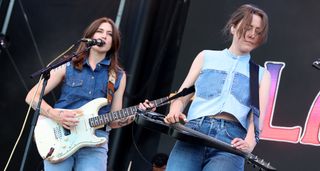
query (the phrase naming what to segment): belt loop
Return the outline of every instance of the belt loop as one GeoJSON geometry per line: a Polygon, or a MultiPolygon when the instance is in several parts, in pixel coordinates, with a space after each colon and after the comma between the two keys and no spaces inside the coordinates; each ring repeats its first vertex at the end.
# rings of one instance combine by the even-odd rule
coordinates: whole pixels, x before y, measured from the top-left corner
{"type": "Polygon", "coordinates": [[[221,119],[221,128],[224,128],[225,122],[225,120],[223,119],[221,119]]]}
{"type": "Polygon", "coordinates": [[[199,126],[201,126],[205,118],[206,117],[201,117],[201,119],[199,123],[199,126]]]}

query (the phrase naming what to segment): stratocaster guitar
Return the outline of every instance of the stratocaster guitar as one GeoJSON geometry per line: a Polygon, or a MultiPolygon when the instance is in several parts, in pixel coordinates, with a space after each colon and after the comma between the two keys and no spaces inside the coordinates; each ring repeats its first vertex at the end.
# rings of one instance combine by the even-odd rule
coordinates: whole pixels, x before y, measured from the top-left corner
{"type": "Polygon", "coordinates": [[[139,112],[136,116],[135,122],[140,125],[149,129],[166,134],[174,138],[192,143],[205,145],[211,147],[217,148],[237,155],[241,156],[247,160],[251,164],[255,167],[259,168],[260,170],[271,171],[276,171],[277,169],[270,165],[270,163],[265,161],[250,153],[247,153],[240,150],[234,148],[229,144],[212,137],[206,135],[200,132],[187,127],[179,123],[168,125],[163,122],[164,115],[158,113],[152,112],[139,112]]]}
{"type": "MultiPolygon", "coordinates": [[[[35,141],[38,151],[43,159],[47,160],[52,163],[56,163],[62,161],[74,153],[82,147],[91,146],[97,146],[103,144],[107,139],[103,137],[99,137],[95,136],[95,130],[102,127],[106,124],[110,122],[130,116],[136,114],[138,109],[138,105],[122,109],[122,110],[101,115],[98,115],[98,112],[101,107],[107,105],[108,103],[106,98],[97,98],[87,103],[78,109],[76,110],[80,110],[79,122],[77,126],[70,130],[66,129],[56,122],[42,115],[39,116],[34,132],[35,141]]],[[[167,99],[170,97],[164,97],[151,102],[157,107],[167,104],[167,99]]]]}

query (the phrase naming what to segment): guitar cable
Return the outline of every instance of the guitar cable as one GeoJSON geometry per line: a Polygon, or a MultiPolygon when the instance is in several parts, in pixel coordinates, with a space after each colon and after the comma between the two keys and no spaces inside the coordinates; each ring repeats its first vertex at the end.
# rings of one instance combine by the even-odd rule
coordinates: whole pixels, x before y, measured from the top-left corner
{"type": "MultiPolygon", "coordinates": [[[[172,102],[170,101],[179,97],[187,95],[196,91],[195,90],[194,84],[193,86],[186,88],[185,88],[180,92],[164,101],[160,104],[159,103],[158,107],[169,103],[172,102]]],[[[148,160],[146,158],[139,149],[136,143],[134,135],[134,125],[136,125],[135,121],[132,125],[131,134],[133,144],[140,157],[150,166],[152,166],[152,163],[148,160]]],[[[156,120],[163,120],[165,116],[166,115],[160,115],[162,116],[156,115],[148,114],[148,118],[149,117],[156,120]]],[[[146,109],[146,111],[139,111],[141,110],[137,109],[137,114],[142,112],[142,113],[146,114],[148,110],[152,110],[152,108],[150,109],[146,109]]]]}
{"type": "MultiPolygon", "coordinates": [[[[17,139],[12,150],[8,159],[6,165],[4,169],[4,171],[6,171],[11,160],[13,155],[20,140],[24,130],[25,130],[25,126],[29,116],[31,109],[32,104],[36,95],[36,93],[38,90],[40,84],[38,84],[38,87],[37,85],[36,90],[34,94],[31,102],[28,108],[28,110],[21,129],[17,139]]],[[[39,83],[42,78],[42,74],[39,80],[39,83]]]]}
{"type": "Polygon", "coordinates": [[[51,156],[55,149],[54,149],[52,146],[44,159],[45,160],[49,157],[51,156]]]}
{"type": "Polygon", "coordinates": [[[132,125],[131,134],[133,144],[135,148],[142,160],[150,166],[152,166],[152,163],[148,160],[146,158],[139,149],[139,148],[136,143],[134,135],[134,128],[136,124],[135,121],[132,125]]]}
{"type": "MultiPolygon", "coordinates": [[[[43,75],[41,75],[38,82],[35,93],[33,95],[32,99],[30,103],[24,120],[22,126],[20,130],[20,132],[11,152],[4,169],[4,171],[6,171],[10,163],[14,153],[16,149],[18,144],[20,141],[22,135],[25,129],[26,124],[29,117],[29,116],[32,106],[33,103],[40,86],[40,83],[43,78],[43,75]]],[[[59,59],[73,48],[75,46],[74,44],[67,49],[67,50],[62,53],[51,62],[46,66],[48,66],[50,65],[59,59]]],[[[50,154],[51,150],[51,148],[48,153],[48,154],[53,155],[52,154],[54,150],[53,148],[53,150],[51,154],[50,154]]],[[[48,157],[50,157],[49,155],[48,157]]]]}

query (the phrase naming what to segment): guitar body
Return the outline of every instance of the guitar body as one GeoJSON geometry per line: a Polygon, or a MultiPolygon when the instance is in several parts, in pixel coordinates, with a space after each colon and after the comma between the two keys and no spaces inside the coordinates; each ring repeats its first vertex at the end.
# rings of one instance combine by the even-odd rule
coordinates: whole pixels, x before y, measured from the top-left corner
{"type": "Polygon", "coordinates": [[[95,128],[89,125],[89,118],[93,117],[98,116],[98,112],[101,107],[108,104],[107,99],[103,98],[97,98],[87,103],[78,109],[83,113],[79,117],[79,122],[77,126],[70,130],[65,129],[58,123],[44,116],[40,115],[36,126],[34,131],[34,135],[36,144],[38,151],[43,159],[50,161],[52,163],[56,163],[62,161],[70,156],[82,147],[89,146],[98,146],[102,144],[106,141],[106,138],[100,137],[95,136],[95,128]],[[48,154],[52,152],[51,156],[48,154]]]}
{"type": "MultiPolygon", "coordinates": [[[[36,126],[34,132],[35,141],[37,146],[38,151],[43,159],[47,160],[52,163],[60,162],[69,157],[79,149],[83,147],[89,147],[98,146],[106,142],[106,138],[100,137],[95,136],[95,130],[110,122],[130,116],[136,114],[139,105],[134,106],[115,111],[100,115],[98,115],[98,112],[101,107],[108,104],[107,98],[97,98],[74,110],[80,111],[80,115],[78,117],[79,121],[78,125],[70,130],[65,129],[58,123],[44,116],[40,115],[36,126]]],[[[151,103],[155,104],[155,108],[169,103],[168,97],[164,97],[159,99],[151,101],[151,103]]]]}

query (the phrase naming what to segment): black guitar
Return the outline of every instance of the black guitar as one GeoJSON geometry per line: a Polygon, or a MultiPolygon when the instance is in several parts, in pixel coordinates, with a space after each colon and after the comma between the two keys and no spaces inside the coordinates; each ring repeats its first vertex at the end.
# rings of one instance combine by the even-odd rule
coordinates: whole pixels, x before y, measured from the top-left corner
{"type": "Polygon", "coordinates": [[[265,161],[250,153],[247,153],[240,150],[234,148],[229,144],[212,137],[206,135],[200,132],[187,127],[179,123],[168,125],[163,122],[164,115],[158,113],[152,112],[140,112],[136,115],[136,119],[135,121],[137,124],[152,130],[163,133],[182,141],[186,141],[191,143],[202,144],[207,146],[216,148],[238,155],[246,159],[246,161],[261,170],[270,171],[276,171],[277,169],[270,165],[270,163],[265,161]]]}

